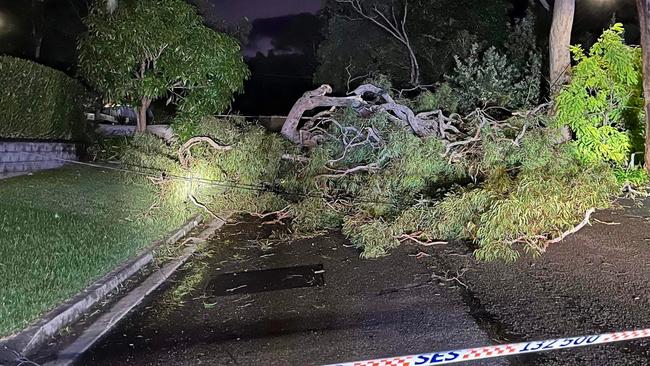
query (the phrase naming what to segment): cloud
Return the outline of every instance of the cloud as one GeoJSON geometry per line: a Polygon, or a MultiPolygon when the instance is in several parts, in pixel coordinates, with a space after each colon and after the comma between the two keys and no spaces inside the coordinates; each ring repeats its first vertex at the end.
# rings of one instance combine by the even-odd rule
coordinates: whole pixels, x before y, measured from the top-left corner
{"type": "Polygon", "coordinates": [[[302,13],[295,15],[286,15],[278,17],[268,18],[260,18],[253,21],[252,28],[244,54],[247,57],[253,57],[259,52],[267,55],[272,49],[275,55],[288,54],[301,54],[314,59],[316,49],[322,37],[321,30],[322,23],[320,18],[311,13],[302,13]]]}
{"type": "Polygon", "coordinates": [[[252,20],[263,18],[271,18],[280,16],[304,13],[315,13],[319,11],[321,7],[321,0],[209,0],[214,6],[219,15],[228,22],[237,23],[242,17],[246,17],[252,20]]]}

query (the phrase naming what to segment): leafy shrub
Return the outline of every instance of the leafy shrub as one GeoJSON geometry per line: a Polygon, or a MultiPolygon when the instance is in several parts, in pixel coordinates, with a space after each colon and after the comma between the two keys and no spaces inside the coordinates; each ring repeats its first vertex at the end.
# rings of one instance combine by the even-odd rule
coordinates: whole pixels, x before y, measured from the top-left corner
{"type": "Polygon", "coordinates": [[[562,90],[556,99],[557,109],[557,124],[569,126],[576,136],[573,146],[578,157],[585,162],[605,161],[623,164],[631,152],[643,151],[643,125],[641,117],[643,110],[641,59],[641,49],[624,45],[623,32],[623,25],[617,23],[603,33],[587,55],[579,45],[571,49],[577,64],[573,69],[571,83],[562,90]]]}
{"type": "Polygon", "coordinates": [[[646,170],[641,167],[632,167],[630,168],[618,168],[613,171],[615,175],[618,183],[622,186],[629,185],[633,187],[646,187],[650,179],[646,170]]]}
{"type": "Polygon", "coordinates": [[[3,88],[0,92],[0,109],[3,115],[0,125],[0,137],[11,138],[57,139],[76,140],[84,137],[85,126],[83,112],[83,103],[87,95],[85,89],[80,83],[61,72],[29,61],[7,56],[0,56],[0,84],[3,88]]]}
{"type": "Polygon", "coordinates": [[[459,97],[449,83],[440,83],[434,92],[426,91],[420,94],[416,100],[414,108],[416,112],[428,111],[440,109],[449,113],[454,113],[458,111],[460,101],[459,97]]]}
{"type": "Polygon", "coordinates": [[[511,34],[506,42],[502,51],[494,47],[490,47],[484,50],[477,44],[472,45],[469,54],[463,58],[455,56],[456,66],[453,73],[446,77],[449,87],[443,83],[438,89],[439,101],[449,101],[447,88],[450,88],[458,101],[458,106],[461,112],[467,112],[477,107],[496,106],[512,109],[516,109],[533,105],[539,100],[541,81],[541,56],[537,47],[532,16],[528,16],[512,26],[511,34]]]}

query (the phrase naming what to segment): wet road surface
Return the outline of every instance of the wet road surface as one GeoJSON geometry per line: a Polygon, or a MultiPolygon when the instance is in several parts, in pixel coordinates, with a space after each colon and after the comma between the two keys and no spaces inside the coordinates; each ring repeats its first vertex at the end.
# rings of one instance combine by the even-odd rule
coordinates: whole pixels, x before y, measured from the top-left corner
{"type": "MultiPolygon", "coordinates": [[[[169,284],[155,294],[87,354],[79,364],[84,365],[313,365],[445,350],[492,344],[499,338],[483,329],[471,315],[457,283],[442,283],[431,277],[436,263],[430,258],[415,258],[420,249],[405,244],[389,256],[378,260],[361,260],[358,253],[340,233],[332,232],[314,238],[290,241],[272,227],[246,223],[227,227],[212,240],[204,252],[173,277],[169,284]]],[[[511,363],[501,359],[467,365],[506,365],[511,363]]]]}

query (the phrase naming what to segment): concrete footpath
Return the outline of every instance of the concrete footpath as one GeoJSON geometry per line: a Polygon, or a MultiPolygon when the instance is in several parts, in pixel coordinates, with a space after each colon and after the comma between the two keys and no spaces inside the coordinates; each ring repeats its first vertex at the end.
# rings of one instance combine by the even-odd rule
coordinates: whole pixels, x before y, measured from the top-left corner
{"type": "MultiPolygon", "coordinates": [[[[314,365],[494,344],[493,335],[488,335],[472,317],[460,291],[433,278],[430,258],[416,258],[418,247],[404,245],[390,256],[379,260],[360,260],[358,253],[340,233],[333,232],[309,239],[290,241],[273,231],[282,228],[248,223],[227,226],[211,241],[206,252],[190,262],[84,356],[79,365],[314,365]]],[[[508,365],[513,360],[495,359],[470,365],[508,365]]]]}

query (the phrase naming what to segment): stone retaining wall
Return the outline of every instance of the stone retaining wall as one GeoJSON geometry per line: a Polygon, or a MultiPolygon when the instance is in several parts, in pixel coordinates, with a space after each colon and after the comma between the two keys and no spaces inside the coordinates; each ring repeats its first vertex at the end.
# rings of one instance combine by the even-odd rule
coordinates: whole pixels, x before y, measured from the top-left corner
{"type": "Polygon", "coordinates": [[[41,170],[58,168],[66,164],[61,159],[78,161],[78,156],[77,145],[73,143],[53,142],[8,141],[4,141],[0,140],[0,179],[41,170]]]}
{"type": "MultiPolygon", "coordinates": [[[[136,126],[130,125],[121,125],[99,124],[95,131],[98,134],[109,137],[130,136],[134,135],[136,130],[136,126]]],[[[148,132],[157,136],[168,142],[172,141],[174,137],[173,131],[170,125],[148,125],[146,128],[148,132]]]]}

